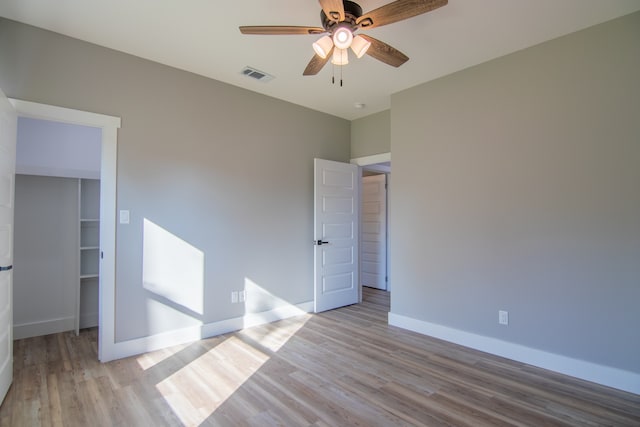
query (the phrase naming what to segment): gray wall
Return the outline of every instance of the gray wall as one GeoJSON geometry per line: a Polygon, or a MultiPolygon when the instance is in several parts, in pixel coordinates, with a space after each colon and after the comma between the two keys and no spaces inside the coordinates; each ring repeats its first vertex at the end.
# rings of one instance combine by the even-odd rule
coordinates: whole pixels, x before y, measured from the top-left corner
{"type": "Polygon", "coordinates": [[[14,325],[16,332],[16,338],[28,336],[65,331],[73,329],[75,316],[78,272],[78,180],[70,178],[46,177],[23,175],[16,175],[15,201],[14,278],[14,325]]]}
{"type": "Polygon", "coordinates": [[[640,142],[640,12],[471,68],[392,96],[392,144],[394,175],[391,263],[394,272],[393,313],[608,366],[640,373],[640,142]],[[510,324],[506,327],[497,325],[498,309],[509,310],[510,324]]]}
{"type": "Polygon", "coordinates": [[[390,152],[391,134],[391,114],[390,109],[351,121],[351,158],[355,158],[390,152]]]}
{"type": "MultiPolygon", "coordinates": [[[[230,291],[243,289],[247,279],[259,286],[248,298],[247,309],[258,311],[289,303],[300,303],[313,300],[312,273],[313,157],[342,161],[349,161],[350,123],[344,120],[128,55],[7,20],[0,20],[0,88],[11,97],[122,117],[122,126],[118,135],[118,208],[131,210],[131,225],[118,225],[116,265],[116,338],[120,341],[192,325],[237,317],[246,313],[243,304],[230,304],[230,291]],[[196,312],[165,293],[160,295],[143,286],[143,225],[145,219],[166,234],[180,248],[182,242],[204,256],[204,265],[187,279],[201,275],[201,312],[196,312]]],[[[183,285],[177,272],[173,289],[180,293],[183,285]]],[[[182,272],[186,267],[176,264],[172,271],[182,272]]]]}

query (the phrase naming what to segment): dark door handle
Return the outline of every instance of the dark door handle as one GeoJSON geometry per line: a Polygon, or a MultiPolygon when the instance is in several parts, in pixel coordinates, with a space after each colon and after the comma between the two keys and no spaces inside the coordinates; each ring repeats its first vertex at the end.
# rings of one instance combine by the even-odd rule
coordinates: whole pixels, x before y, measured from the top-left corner
{"type": "Polygon", "coordinates": [[[328,241],[318,240],[314,243],[319,246],[320,246],[324,244],[329,244],[329,242],[328,241]]]}
{"type": "Polygon", "coordinates": [[[11,265],[9,266],[0,266],[0,271],[7,271],[12,270],[13,266],[11,265]]]}

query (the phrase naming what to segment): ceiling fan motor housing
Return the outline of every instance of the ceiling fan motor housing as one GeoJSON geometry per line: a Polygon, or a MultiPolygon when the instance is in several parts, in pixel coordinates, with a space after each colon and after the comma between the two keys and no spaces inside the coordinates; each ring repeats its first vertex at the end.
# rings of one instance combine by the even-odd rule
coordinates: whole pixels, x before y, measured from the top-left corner
{"type": "Polygon", "coordinates": [[[323,28],[330,34],[339,26],[348,26],[352,32],[357,28],[356,21],[363,13],[362,8],[356,3],[348,0],[344,0],[343,3],[344,4],[345,20],[340,22],[336,22],[335,20],[329,19],[323,10],[321,10],[321,20],[323,28]]]}

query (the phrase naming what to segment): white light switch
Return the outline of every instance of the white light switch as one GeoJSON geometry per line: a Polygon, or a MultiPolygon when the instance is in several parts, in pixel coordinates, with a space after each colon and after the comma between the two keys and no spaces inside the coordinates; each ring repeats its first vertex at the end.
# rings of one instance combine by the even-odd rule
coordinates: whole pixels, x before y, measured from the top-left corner
{"type": "Polygon", "coordinates": [[[130,222],[130,214],[129,210],[120,210],[119,215],[120,220],[120,224],[129,224],[130,222]]]}

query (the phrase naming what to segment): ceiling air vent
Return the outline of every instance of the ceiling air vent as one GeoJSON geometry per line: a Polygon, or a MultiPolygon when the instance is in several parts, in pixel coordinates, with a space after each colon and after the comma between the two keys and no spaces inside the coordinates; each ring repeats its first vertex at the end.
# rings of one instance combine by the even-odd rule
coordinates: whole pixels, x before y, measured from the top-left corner
{"type": "Polygon", "coordinates": [[[267,82],[273,79],[275,77],[269,74],[251,67],[247,66],[241,72],[241,74],[259,81],[263,82],[267,82]]]}

